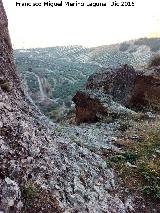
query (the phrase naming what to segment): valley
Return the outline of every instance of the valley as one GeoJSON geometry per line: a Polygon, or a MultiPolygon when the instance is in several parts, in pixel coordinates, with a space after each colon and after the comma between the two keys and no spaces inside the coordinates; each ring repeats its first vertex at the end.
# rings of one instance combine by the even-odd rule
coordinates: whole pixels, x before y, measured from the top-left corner
{"type": "Polygon", "coordinates": [[[46,115],[55,120],[59,120],[60,119],[72,110],[72,97],[78,90],[83,88],[89,76],[94,73],[101,72],[108,67],[116,67],[125,64],[131,65],[135,68],[139,69],[147,65],[152,55],[160,53],[160,39],[150,39],[144,38],[138,40],[125,42],[118,44],[91,48],[87,48],[80,46],[70,46],[46,48],[42,48],[21,50],[15,50],[14,52],[15,62],[19,73],[26,83],[27,89],[30,95],[34,101],[46,115]],[[63,108],[62,117],[57,116],[53,116],[54,112],[57,112],[59,108],[63,108]]]}

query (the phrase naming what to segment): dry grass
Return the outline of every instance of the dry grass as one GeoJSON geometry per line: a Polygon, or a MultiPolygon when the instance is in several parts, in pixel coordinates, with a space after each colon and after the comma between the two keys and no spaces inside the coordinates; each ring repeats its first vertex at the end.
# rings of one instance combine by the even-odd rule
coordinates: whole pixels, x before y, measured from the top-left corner
{"type": "Polygon", "coordinates": [[[135,192],[135,191],[145,197],[149,197],[149,199],[153,199],[160,200],[160,119],[156,119],[158,120],[148,122],[144,120],[138,123],[136,121],[133,126],[126,131],[124,139],[117,141],[118,145],[121,145],[121,147],[124,152],[123,154],[116,154],[107,159],[107,162],[113,167],[117,174],[120,183],[124,188],[128,187],[129,191],[135,192]],[[131,135],[135,134],[139,136],[137,140],[132,139],[128,139],[131,135]]]}
{"type": "Polygon", "coordinates": [[[22,193],[24,201],[24,207],[22,212],[25,213],[35,213],[39,212],[50,213],[57,212],[55,213],[60,213],[65,212],[59,207],[59,203],[58,201],[51,193],[46,190],[43,189],[38,185],[32,181],[30,179],[24,186],[22,190],[22,193]]]}

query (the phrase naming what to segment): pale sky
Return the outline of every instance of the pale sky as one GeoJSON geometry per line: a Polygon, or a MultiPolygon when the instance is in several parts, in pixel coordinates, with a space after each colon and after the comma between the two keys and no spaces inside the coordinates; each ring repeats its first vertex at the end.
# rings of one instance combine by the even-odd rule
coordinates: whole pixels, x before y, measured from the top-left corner
{"type": "MultiPolygon", "coordinates": [[[[9,21],[9,29],[14,49],[15,48],[22,48],[43,47],[69,45],[82,45],[88,47],[103,45],[120,42],[137,38],[151,36],[160,36],[160,0],[133,0],[135,7],[111,7],[112,0],[77,0],[77,2],[106,2],[108,7],[95,7],[97,8],[89,7],[65,7],[67,6],[59,7],[16,7],[16,1],[20,3],[29,2],[27,3],[40,2],[50,2],[45,0],[3,0],[9,21]]],[[[76,0],[63,0],[63,6],[66,1],[72,2],[76,2],[76,0]]],[[[60,0],[49,0],[52,2],[60,2],[60,0]]]]}

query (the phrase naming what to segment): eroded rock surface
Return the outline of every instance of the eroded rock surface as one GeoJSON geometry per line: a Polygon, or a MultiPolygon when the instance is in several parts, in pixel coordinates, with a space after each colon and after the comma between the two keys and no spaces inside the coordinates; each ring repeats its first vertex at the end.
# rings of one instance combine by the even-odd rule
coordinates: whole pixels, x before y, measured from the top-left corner
{"type": "Polygon", "coordinates": [[[76,110],[76,117],[75,119],[77,124],[84,123],[91,123],[104,120],[108,117],[110,116],[115,117],[129,116],[131,117],[136,116],[136,112],[133,111],[120,104],[117,102],[113,101],[112,96],[109,95],[103,92],[103,90],[81,90],[83,91],[78,91],[75,95],[72,100],[74,101],[76,110]]]}

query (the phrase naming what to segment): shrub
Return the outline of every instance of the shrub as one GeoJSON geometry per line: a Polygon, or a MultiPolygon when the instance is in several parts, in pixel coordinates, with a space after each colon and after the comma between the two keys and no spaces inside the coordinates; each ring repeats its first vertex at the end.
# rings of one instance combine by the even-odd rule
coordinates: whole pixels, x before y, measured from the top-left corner
{"type": "Polygon", "coordinates": [[[128,50],[130,46],[130,44],[129,44],[125,42],[121,44],[119,48],[120,51],[124,52],[128,50]]]}
{"type": "Polygon", "coordinates": [[[132,163],[136,162],[137,158],[138,160],[138,155],[136,153],[132,152],[127,152],[122,155],[125,157],[125,160],[132,164],[132,163]]]}
{"type": "Polygon", "coordinates": [[[159,199],[160,197],[160,188],[157,184],[157,186],[148,186],[144,187],[144,190],[143,190],[146,195],[149,195],[159,199]]]}
{"type": "Polygon", "coordinates": [[[118,130],[123,132],[128,130],[131,126],[130,122],[127,120],[123,120],[125,121],[121,121],[119,127],[117,128],[118,130]]]}
{"type": "Polygon", "coordinates": [[[148,67],[160,66],[160,55],[157,55],[153,56],[150,60],[148,67]]]}
{"type": "Polygon", "coordinates": [[[51,213],[55,212],[57,213],[61,213],[63,212],[59,205],[59,202],[56,197],[53,196],[49,191],[42,189],[39,185],[35,183],[30,180],[22,187],[22,192],[23,202],[24,204],[22,212],[25,213],[31,213],[44,212],[51,213]]]}
{"type": "Polygon", "coordinates": [[[11,90],[9,83],[10,82],[5,81],[7,80],[1,79],[0,80],[0,85],[1,89],[5,92],[10,92],[11,90]]]}

